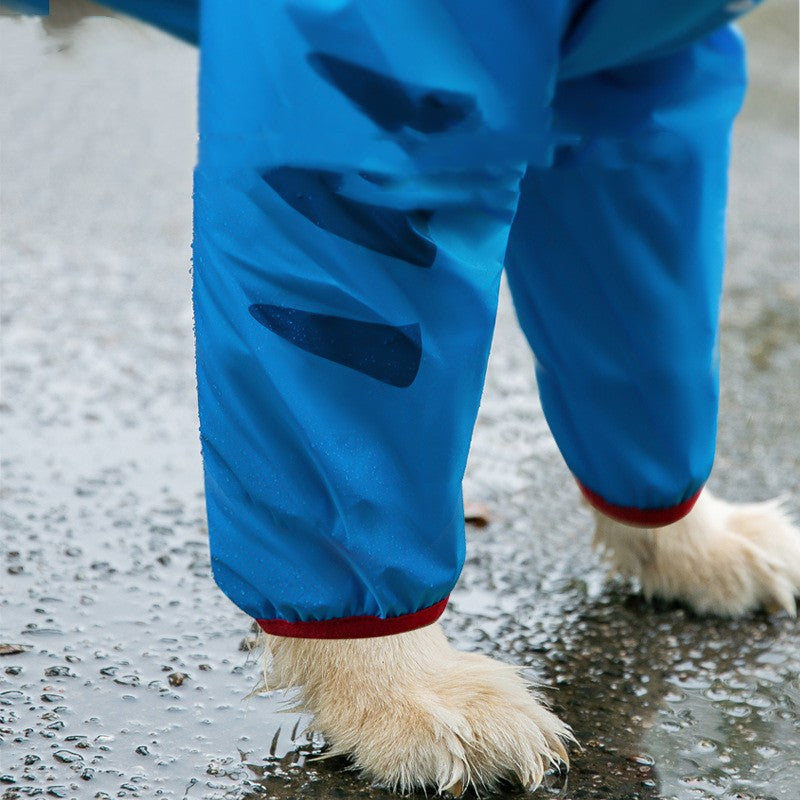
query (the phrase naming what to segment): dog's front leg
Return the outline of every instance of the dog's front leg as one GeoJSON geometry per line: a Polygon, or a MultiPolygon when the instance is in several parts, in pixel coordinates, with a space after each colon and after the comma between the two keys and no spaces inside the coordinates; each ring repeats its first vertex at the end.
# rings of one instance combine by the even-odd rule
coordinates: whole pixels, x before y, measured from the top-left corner
{"type": "Polygon", "coordinates": [[[533,695],[515,668],[481,655],[459,652],[451,647],[437,623],[413,631],[389,636],[355,639],[309,639],[266,636],[267,651],[272,657],[269,688],[301,687],[301,706],[313,715],[313,728],[324,734],[335,754],[349,754],[367,776],[401,791],[430,787],[459,794],[470,785],[487,788],[504,779],[521,782],[527,788],[538,786],[548,765],[568,762],[565,742],[572,738],[568,728],[533,695]]]}

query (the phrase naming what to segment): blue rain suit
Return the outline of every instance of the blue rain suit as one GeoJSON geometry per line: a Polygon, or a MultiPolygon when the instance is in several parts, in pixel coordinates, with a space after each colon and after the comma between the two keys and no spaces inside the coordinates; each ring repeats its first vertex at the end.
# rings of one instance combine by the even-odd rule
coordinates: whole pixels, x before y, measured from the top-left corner
{"type": "Polygon", "coordinates": [[[724,221],[730,130],[746,86],[741,41],[726,23],[752,3],[714,0],[494,0],[294,0],[204,1],[199,21],[192,2],[116,4],[201,44],[199,161],[195,175],[194,284],[198,388],[212,561],[216,581],[231,599],[273,634],[335,638],[393,633],[427,624],[440,614],[465,558],[461,483],[484,377],[504,264],[520,321],[533,349],[542,406],[562,453],[589,499],[612,516],[646,525],[669,523],[688,511],[707,477],[713,460],[718,388],[716,338],[724,249],[724,221]]]}

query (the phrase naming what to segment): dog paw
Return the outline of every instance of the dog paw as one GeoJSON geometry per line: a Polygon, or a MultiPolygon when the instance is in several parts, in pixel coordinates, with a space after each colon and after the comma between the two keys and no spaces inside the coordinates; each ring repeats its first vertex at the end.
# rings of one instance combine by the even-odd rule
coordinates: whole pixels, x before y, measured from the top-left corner
{"type": "Polygon", "coordinates": [[[573,739],[570,729],[536,699],[515,668],[480,655],[454,651],[437,624],[406,633],[371,639],[319,640],[266,637],[272,660],[269,688],[301,687],[301,708],[313,714],[312,728],[321,732],[331,746],[330,755],[348,755],[366,777],[400,792],[431,788],[459,795],[469,787],[490,788],[502,780],[521,783],[526,789],[538,786],[550,765],[568,764],[565,743],[573,739]]]}
{"type": "Polygon", "coordinates": [[[647,598],[655,596],[686,603],[699,613],[711,613],[726,616],[738,616],[759,608],[774,611],[783,608],[792,616],[796,615],[796,596],[800,595],[800,533],[778,501],[740,505],[725,502],[704,490],[691,512],[680,521],[661,528],[645,529],[625,525],[596,512],[597,521],[595,544],[603,548],[613,568],[620,573],[637,578],[647,598]]]}

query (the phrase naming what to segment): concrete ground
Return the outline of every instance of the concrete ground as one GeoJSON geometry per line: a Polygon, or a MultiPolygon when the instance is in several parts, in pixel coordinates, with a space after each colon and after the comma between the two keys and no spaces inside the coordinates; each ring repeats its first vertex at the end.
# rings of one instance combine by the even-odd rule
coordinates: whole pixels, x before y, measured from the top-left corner
{"type": "MultiPolygon", "coordinates": [[[[306,761],[319,743],[305,738],[298,714],[280,714],[280,697],[248,697],[260,667],[245,649],[250,623],[212,584],[207,553],[194,390],[189,264],[191,172],[194,157],[196,52],[132,22],[98,18],[47,35],[37,20],[2,17],[2,298],[3,552],[0,642],[22,646],[0,655],[0,789],[3,798],[314,798],[389,797],[332,762],[306,761]]],[[[800,640],[797,623],[784,615],[733,622],[697,619],[676,607],[650,605],[622,582],[607,582],[590,542],[590,523],[547,429],[535,393],[532,364],[504,292],[496,341],[466,482],[467,497],[488,504],[494,521],[484,529],[470,528],[468,563],[443,624],[458,644],[525,666],[581,740],[568,776],[551,774],[538,795],[601,800],[631,798],[797,798],[800,794],[800,640]]],[[[785,493],[794,512],[800,511],[800,291],[798,278],[797,125],[797,8],[793,0],[772,0],[745,22],[752,46],[752,91],[737,129],[730,215],[730,258],[722,337],[722,405],[718,458],[711,484],[724,498],[759,499],[785,493]]]]}

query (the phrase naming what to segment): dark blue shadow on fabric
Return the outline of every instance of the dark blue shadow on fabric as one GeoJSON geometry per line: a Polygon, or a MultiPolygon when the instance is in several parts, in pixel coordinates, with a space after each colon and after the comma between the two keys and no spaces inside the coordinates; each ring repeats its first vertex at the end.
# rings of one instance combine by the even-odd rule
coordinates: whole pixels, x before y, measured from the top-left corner
{"type": "Polygon", "coordinates": [[[49,0],[4,0],[0,5],[10,10],[19,14],[28,15],[47,16],[50,12],[50,5],[49,0]]]}
{"type": "Polygon", "coordinates": [[[416,324],[394,326],[311,312],[289,307],[267,304],[254,304],[249,307],[250,313],[258,322],[287,341],[308,352],[350,368],[384,383],[400,388],[408,387],[413,383],[418,371],[422,355],[420,326],[416,324]]]}
{"type": "Polygon", "coordinates": [[[408,212],[349,199],[339,194],[343,179],[340,173],[328,171],[284,166],[272,169],[262,175],[264,180],[285,202],[320,228],[376,252],[390,256],[420,267],[431,267],[436,256],[437,249],[433,242],[415,228],[412,222],[423,228],[432,214],[423,210],[408,212]]]}
{"type": "Polygon", "coordinates": [[[377,125],[389,132],[396,132],[406,127],[425,134],[442,133],[469,119],[476,126],[480,120],[474,97],[455,91],[425,87],[402,81],[332,55],[318,52],[309,55],[308,60],[313,69],[324,79],[335,87],[360,109],[377,125]]]}

